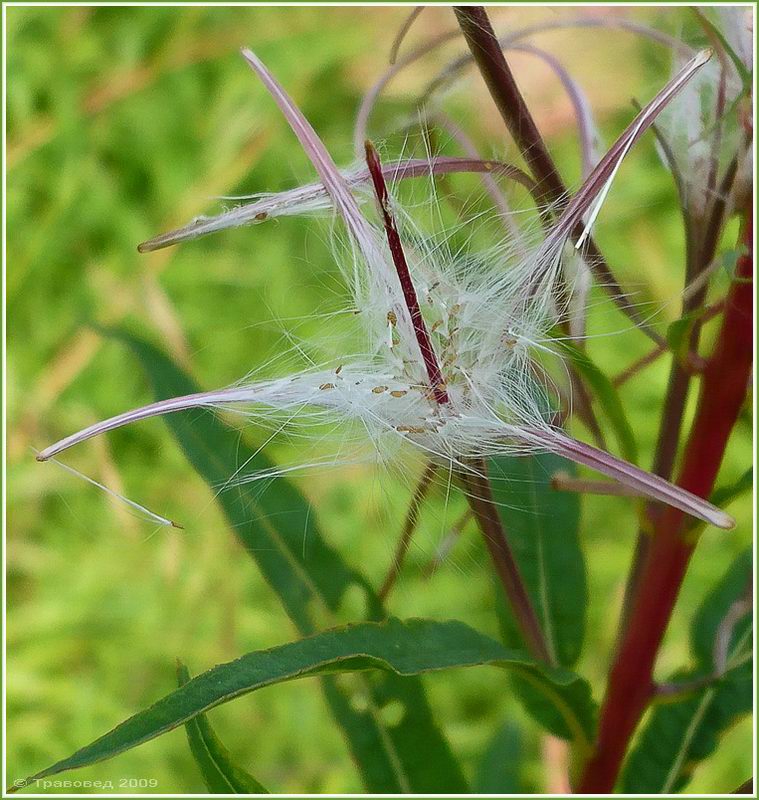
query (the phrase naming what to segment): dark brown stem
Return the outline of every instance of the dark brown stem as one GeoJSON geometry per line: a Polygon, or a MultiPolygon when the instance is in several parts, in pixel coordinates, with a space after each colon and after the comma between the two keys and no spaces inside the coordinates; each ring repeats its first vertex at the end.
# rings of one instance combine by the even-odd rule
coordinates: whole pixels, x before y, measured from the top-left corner
{"type": "Polygon", "coordinates": [[[454,7],[457,19],[475,61],[487,85],[494,102],[528,165],[541,186],[545,199],[551,202],[566,200],[566,189],[542,137],[518,87],[484,8],[472,7],[454,7]]]}
{"type": "Polygon", "coordinates": [[[549,651],[542,629],[528,594],[509,544],[499,515],[493,499],[484,461],[478,460],[472,463],[472,470],[460,473],[459,478],[464,488],[470,506],[483,535],[491,558],[528,649],[535,658],[546,663],[552,663],[549,651]]]}
{"type": "MultiPolygon", "coordinates": [[[[681,511],[667,507],[655,518],[649,547],[641,571],[639,589],[634,596],[630,613],[611,671],[601,713],[596,747],[586,766],[578,790],[580,794],[607,793],[612,791],[631,738],[654,693],[653,671],[657,655],[697,540],[681,511]]],[[[752,362],[753,316],[753,260],[752,211],[750,207],[746,212],[743,236],[749,252],[739,257],[736,277],[728,296],[717,343],[704,372],[695,418],[684,454],[678,485],[701,497],[710,496],[731,433],[745,402],[752,362]]]]}
{"type": "Polygon", "coordinates": [[[433,462],[428,462],[413,494],[405,519],[401,535],[392,562],[385,579],[378,593],[380,600],[384,601],[392,589],[397,579],[414,533],[415,532],[421,506],[432,484],[437,468],[433,462]]]}
{"type": "MultiPolygon", "coordinates": [[[[484,7],[453,7],[457,19],[476,64],[505,123],[531,170],[545,202],[558,207],[566,201],[568,192],[514,78],[484,7]]],[[[588,238],[586,244],[586,261],[600,283],[610,294],[617,305],[638,327],[658,344],[663,340],[645,321],[618,284],[608,264],[592,238],[588,238]]],[[[584,225],[580,222],[571,233],[572,240],[577,241],[583,233],[584,225]]]]}
{"type": "Polygon", "coordinates": [[[383,221],[389,246],[399,279],[405,302],[410,315],[414,332],[431,385],[432,392],[438,404],[443,405],[450,403],[441,370],[424,321],[399,234],[390,207],[390,201],[378,153],[371,142],[367,141],[365,145],[366,161],[371,176],[383,221]]]}

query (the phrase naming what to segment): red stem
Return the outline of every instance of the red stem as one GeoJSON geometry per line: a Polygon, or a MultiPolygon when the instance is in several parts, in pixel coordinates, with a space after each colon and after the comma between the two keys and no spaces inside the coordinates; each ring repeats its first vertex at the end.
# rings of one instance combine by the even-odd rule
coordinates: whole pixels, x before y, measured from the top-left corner
{"type": "MultiPolygon", "coordinates": [[[[668,507],[654,521],[653,533],[627,626],[612,668],[601,714],[597,744],[577,791],[582,794],[612,792],[631,737],[654,693],[653,672],[655,661],[696,542],[686,536],[685,518],[681,511],[668,507]]],[[[748,252],[738,259],[736,279],[727,298],[719,339],[704,371],[696,414],[686,447],[678,485],[702,497],[707,497],[712,491],[730,434],[745,401],[752,365],[753,307],[752,268],[753,264],[752,211],[748,208],[743,235],[748,252]]]]}
{"type": "Polygon", "coordinates": [[[365,145],[366,161],[373,183],[383,220],[388,242],[417,340],[435,399],[439,405],[449,404],[449,400],[442,374],[425,325],[400,238],[394,218],[390,210],[389,197],[379,156],[371,141],[366,141],[365,145]]]}

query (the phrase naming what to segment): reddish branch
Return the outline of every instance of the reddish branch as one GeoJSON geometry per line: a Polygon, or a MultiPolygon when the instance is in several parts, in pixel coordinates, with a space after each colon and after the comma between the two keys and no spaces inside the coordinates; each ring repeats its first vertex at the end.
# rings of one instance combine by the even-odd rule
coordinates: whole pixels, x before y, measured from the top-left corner
{"type": "MultiPolygon", "coordinates": [[[[651,541],[625,631],[611,671],[605,699],[602,707],[597,744],[578,788],[579,793],[606,793],[613,790],[629,741],[654,693],[653,672],[657,655],[695,545],[695,540],[687,536],[686,519],[681,511],[667,507],[654,520],[651,541]]],[[[736,278],[727,298],[718,342],[704,369],[696,414],[686,447],[678,485],[702,497],[707,497],[712,491],[728,440],[745,400],[752,364],[753,302],[752,264],[753,260],[752,209],[747,209],[743,237],[749,251],[738,259],[736,278]]]]}
{"type": "Polygon", "coordinates": [[[379,599],[385,602],[398,577],[416,528],[421,506],[431,486],[438,466],[432,461],[428,462],[413,494],[405,519],[401,536],[396,549],[390,569],[378,593],[379,599]]]}
{"type": "MultiPolygon", "coordinates": [[[[708,288],[708,281],[698,282],[708,274],[709,266],[715,258],[723,225],[727,198],[730,194],[737,172],[737,156],[727,168],[716,197],[711,204],[703,232],[686,211],[686,290],[695,284],[698,289],[692,293],[686,291],[682,311],[683,315],[695,313],[703,307],[708,288]]],[[[672,477],[679,447],[683,422],[692,375],[691,364],[674,357],[671,366],[657,441],[652,472],[668,480],[672,477]]],[[[646,530],[640,530],[638,536],[623,605],[623,629],[639,584],[643,565],[646,561],[650,538],[646,530]]],[[[700,338],[701,328],[707,318],[703,317],[694,322],[688,341],[689,352],[696,354],[700,338]]]]}
{"type": "MultiPolygon", "coordinates": [[[[468,502],[484,536],[497,573],[525,639],[526,646],[535,657],[544,661],[550,661],[548,648],[537,617],[507,539],[492,497],[484,459],[473,464],[473,472],[464,471],[458,476],[467,494],[468,502]]],[[[389,246],[416,337],[437,404],[444,405],[450,403],[445,383],[425,325],[400,238],[393,215],[378,153],[371,142],[367,141],[365,145],[366,161],[373,183],[384,225],[389,246]]]]}
{"type": "Polygon", "coordinates": [[[491,558],[527,647],[531,654],[538,659],[547,663],[553,663],[546,639],[522,578],[516,560],[509,544],[493,498],[484,460],[478,460],[472,464],[472,472],[462,472],[459,477],[466,492],[470,507],[484,537],[491,558]]]}
{"type": "Polygon", "coordinates": [[[450,403],[442,374],[426,328],[395,221],[390,209],[388,193],[378,153],[371,142],[367,141],[365,145],[366,161],[373,183],[384,225],[389,246],[399,279],[406,304],[410,314],[413,328],[422,356],[434,396],[438,404],[443,405],[450,403]]]}
{"type": "MultiPolygon", "coordinates": [[[[568,192],[523,97],[504,55],[484,7],[464,6],[453,9],[476,64],[505,123],[536,179],[536,186],[546,204],[559,206],[568,200],[568,192]]],[[[646,322],[622,290],[604,257],[592,238],[588,238],[585,247],[585,259],[598,281],[610,294],[615,303],[641,330],[658,343],[663,343],[662,339],[646,322]]],[[[571,238],[576,242],[584,232],[584,225],[579,223],[571,232],[571,238]]]]}

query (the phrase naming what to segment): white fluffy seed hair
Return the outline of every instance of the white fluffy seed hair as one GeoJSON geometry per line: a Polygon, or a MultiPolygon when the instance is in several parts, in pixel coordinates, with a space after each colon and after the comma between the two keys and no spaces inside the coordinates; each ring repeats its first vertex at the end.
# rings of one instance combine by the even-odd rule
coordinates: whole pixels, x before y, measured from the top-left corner
{"type": "Polygon", "coordinates": [[[328,423],[363,429],[379,453],[407,444],[432,459],[462,470],[471,469],[470,462],[495,455],[550,451],[600,471],[647,496],[724,527],[732,525],[730,517],[699,498],[609,454],[572,439],[551,425],[547,415],[547,389],[534,353],[549,351],[550,331],[564,314],[572,294],[560,267],[571,233],[588,213],[586,232],[574,246],[578,249],[596,215],[623,158],[661,110],[710,57],[705,52],[696,56],[655,96],[599,162],[539,245],[515,260],[503,245],[481,255],[447,248],[444,240],[428,240],[398,204],[389,199],[383,209],[386,230],[372,223],[361,210],[348,180],[338,169],[313,128],[266,67],[251,51],[242,54],[270,92],[315,168],[336,215],[348,229],[350,257],[340,261],[363,330],[364,352],[337,366],[313,367],[281,379],[242,383],[225,389],[165,400],[105,420],[68,437],[38,454],[43,461],[80,441],[141,419],[195,407],[243,409],[257,418],[296,419],[304,432],[310,424],[328,423]],[[384,238],[393,216],[399,220],[410,275],[404,280],[397,254],[384,238]],[[442,385],[433,385],[432,359],[442,385]],[[423,335],[428,337],[432,355],[424,350],[423,335]]]}

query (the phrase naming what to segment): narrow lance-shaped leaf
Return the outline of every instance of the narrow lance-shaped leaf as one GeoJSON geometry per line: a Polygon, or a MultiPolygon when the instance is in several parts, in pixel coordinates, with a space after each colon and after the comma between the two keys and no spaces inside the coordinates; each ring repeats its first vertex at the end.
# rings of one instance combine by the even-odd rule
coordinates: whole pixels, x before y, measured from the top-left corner
{"type": "Polygon", "coordinates": [[[459,622],[440,622],[425,620],[402,621],[391,619],[384,623],[366,623],[331,630],[269,650],[250,653],[234,661],[217,666],[191,680],[147,709],[135,715],[89,745],[31,777],[30,781],[102,761],[152,739],[183,724],[211,708],[263,687],[307,676],[374,670],[405,676],[459,667],[489,664],[519,672],[538,686],[557,704],[578,741],[587,746],[593,735],[594,710],[588,684],[574,673],[540,666],[522,651],[513,650],[459,622]]]}
{"type": "MultiPolygon", "coordinates": [[[[256,563],[302,635],[308,635],[332,623],[349,592],[359,592],[372,619],[384,617],[380,601],[364,577],[344,563],[337,552],[324,541],[308,504],[292,484],[281,478],[270,485],[264,493],[249,483],[218,493],[218,500],[235,534],[256,563]]],[[[386,727],[379,714],[358,712],[351,704],[348,691],[327,676],[322,681],[327,702],[348,743],[368,791],[377,792],[466,790],[466,783],[446,741],[435,723],[420,680],[387,673],[369,687],[356,687],[367,692],[375,710],[397,701],[404,711],[401,724],[386,727]]],[[[216,492],[242,464],[251,471],[269,471],[273,465],[261,451],[248,446],[238,433],[207,413],[193,416],[182,414],[168,416],[165,421],[197,471],[216,492]]],[[[134,337],[121,335],[145,368],[156,395],[192,394],[197,387],[172,361],[154,347],[134,337]]]]}
{"type": "Polygon", "coordinates": [[[752,554],[750,550],[740,553],[724,576],[703,601],[693,616],[690,633],[691,647],[699,665],[705,670],[714,667],[715,645],[724,621],[733,606],[742,600],[748,610],[735,620],[730,637],[729,648],[735,650],[742,641],[743,646],[750,645],[751,638],[746,639],[745,634],[751,632],[750,598],[751,594],[752,554]]]}
{"type": "MultiPolygon", "coordinates": [[[[489,461],[489,473],[494,497],[510,544],[541,624],[553,661],[562,666],[572,666],[579,657],[584,636],[587,593],[585,562],[579,538],[580,498],[576,493],[555,491],[551,484],[552,476],[559,471],[574,473],[573,465],[560,457],[548,453],[518,458],[497,457],[489,461]]],[[[505,640],[509,646],[521,646],[521,640],[507,611],[501,618],[506,633],[505,640]]]]}
{"type": "Polygon", "coordinates": [[[473,791],[480,795],[493,794],[507,794],[524,795],[533,794],[535,790],[524,778],[529,762],[526,757],[522,732],[513,720],[507,720],[496,732],[487,745],[483,757],[478,765],[473,787],[473,791]]]}
{"type": "Polygon", "coordinates": [[[719,487],[712,493],[711,500],[715,505],[722,506],[728,504],[742,495],[749,492],[753,489],[753,468],[749,467],[734,483],[719,487]]]}
{"type": "Polygon", "coordinates": [[[632,427],[628,419],[616,388],[603,372],[586,353],[568,341],[559,341],[558,345],[592,389],[595,397],[603,409],[613,429],[623,455],[629,462],[636,463],[638,459],[637,445],[632,427]]]}
{"type": "MultiPolygon", "coordinates": [[[[185,724],[189,746],[209,792],[213,794],[268,794],[267,790],[247,772],[233,762],[230,754],[218,738],[204,714],[199,714],[185,724]]],[[[190,681],[191,677],[187,667],[179,662],[177,668],[179,687],[190,681]]]]}
{"type": "MultiPolygon", "coordinates": [[[[723,579],[707,597],[695,615],[691,631],[691,640],[697,667],[672,675],[671,686],[685,686],[684,696],[676,701],[662,702],[655,707],[626,763],[620,789],[626,793],[669,793],[682,791],[689,781],[696,766],[715,752],[720,736],[751,711],[753,690],[752,631],[751,603],[746,596],[752,573],[752,553],[748,551],[739,556],[723,579]]],[[[746,770],[750,769],[750,757],[746,752],[746,770]]],[[[726,792],[735,787],[730,785],[719,788],[726,792]]]]}
{"type": "MultiPolygon", "coordinates": [[[[555,491],[550,482],[557,471],[575,472],[572,463],[549,453],[520,458],[497,457],[490,460],[489,471],[494,497],[512,550],[543,632],[551,660],[563,666],[572,666],[580,655],[585,629],[587,594],[585,562],[579,538],[580,495],[555,491]]],[[[511,685],[525,709],[538,724],[559,738],[572,739],[572,733],[555,706],[546,700],[533,684],[516,673],[510,677],[511,685]]],[[[522,646],[521,634],[500,588],[496,585],[496,610],[505,643],[509,646],[522,646]]]]}

